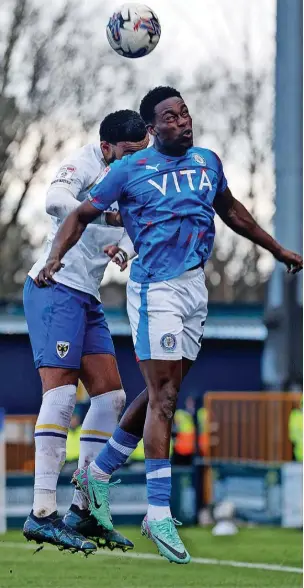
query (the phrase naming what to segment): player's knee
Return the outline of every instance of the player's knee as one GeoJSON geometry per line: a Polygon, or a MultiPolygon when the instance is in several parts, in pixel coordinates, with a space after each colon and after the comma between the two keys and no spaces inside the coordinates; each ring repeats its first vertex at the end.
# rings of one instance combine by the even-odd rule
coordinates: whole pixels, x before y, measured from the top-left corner
{"type": "Polygon", "coordinates": [[[175,411],[176,407],[177,391],[173,391],[168,394],[166,398],[163,399],[161,406],[161,414],[164,419],[171,421],[173,418],[175,411]]]}
{"type": "Polygon", "coordinates": [[[178,390],[173,384],[169,383],[163,386],[158,395],[158,400],[149,402],[151,408],[159,413],[159,417],[163,420],[173,421],[172,420],[175,412],[178,390]]]}
{"type": "Polygon", "coordinates": [[[115,413],[117,416],[117,420],[119,420],[125,407],[126,401],[126,394],[124,390],[120,389],[115,391],[115,393],[113,397],[113,406],[115,413]]]}
{"type": "Polygon", "coordinates": [[[95,386],[93,393],[90,394],[91,400],[97,410],[99,410],[104,414],[105,410],[110,411],[110,413],[115,415],[116,420],[119,421],[125,406],[126,402],[126,395],[124,389],[120,388],[110,390],[106,388],[95,386]],[[95,398],[98,402],[98,404],[95,404],[95,398]]]}

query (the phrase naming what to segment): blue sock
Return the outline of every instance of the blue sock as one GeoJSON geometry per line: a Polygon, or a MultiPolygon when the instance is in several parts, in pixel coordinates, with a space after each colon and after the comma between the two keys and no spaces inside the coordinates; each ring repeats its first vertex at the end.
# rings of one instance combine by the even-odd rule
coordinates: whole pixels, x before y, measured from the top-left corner
{"type": "Polygon", "coordinates": [[[128,458],[137,446],[140,440],[138,437],[124,431],[118,426],[111,437],[106,444],[103,449],[98,455],[95,460],[96,465],[104,472],[110,475],[122,465],[126,462],[128,458]]]}
{"type": "Polygon", "coordinates": [[[147,486],[148,496],[148,501],[149,505],[158,506],[169,506],[171,494],[171,464],[169,459],[145,459],[146,469],[147,486]]]}

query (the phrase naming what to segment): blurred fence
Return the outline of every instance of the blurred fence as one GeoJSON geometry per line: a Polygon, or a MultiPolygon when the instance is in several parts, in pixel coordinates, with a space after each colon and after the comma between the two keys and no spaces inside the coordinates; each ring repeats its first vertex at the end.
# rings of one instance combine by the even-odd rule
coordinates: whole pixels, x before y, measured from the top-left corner
{"type": "Polygon", "coordinates": [[[301,398],[301,393],[214,393],[210,392],[204,396],[204,404],[207,411],[207,429],[209,433],[209,442],[205,461],[252,461],[273,462],[292,461],[292,445],[288,436],[288,422],[291,410],[299,405],[301,398]]]}
{"type": "Polygon", "coordinates": [[[5,421],[6,462],[6,468],[8,473],[13,472],[19,472],[32,473],[34,470],[34,457],[35,453],[34,438],[34,430],[37,417],[36,415],[29,415],[25,416],[6,416],[5,421]]]}
{"type": "MultiPolygon", "coordinates": [[[[246,462],[250,461],[273,462],[292,461],[292,445],[288,436],[288,420],[292,408],[298,407],[301,399],[301,393],[250,393],[208,392],[204,398],[204,405],[207,410],[207,423],[208,441],[204,463],[218,461],[234,461],[246,462]]],[[[6,457],[7,471],[32,473],[34,469],[34,430],[36,419],[35,414],[25,416],[6,416],[5,423],[6,457]]]]}

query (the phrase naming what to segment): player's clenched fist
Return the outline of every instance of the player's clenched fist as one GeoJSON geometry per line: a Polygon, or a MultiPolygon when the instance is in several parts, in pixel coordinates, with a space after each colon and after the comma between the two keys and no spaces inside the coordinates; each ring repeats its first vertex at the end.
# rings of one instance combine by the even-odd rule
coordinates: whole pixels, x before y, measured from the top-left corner
{"type": "Polygon", "coordinates": [[[45,267],[43,267],[34,281],[38,287],[46,287],[50,285],[50,282],[55,284],[55,280],[53,279],[53,275],[65,266],[61,261],[56,258],[51,258],[46,261],[45,267]]]}
{"type": "Polygon", "coordinates": [[[110,246],[105,247],[104,251],[112,260],[115,263],[120,267],[120,272],[124,271],[127,267],[128,263],[128,254],[122,249],[117,246],[113,245],[108,245],[110,246]]]}
{"type": "Polygon", "coordinates": [[[287,268],[287,272],[294,274],[302,270],[303,268],[303,260],[302,256],[298,254],[288,250],[284,248],[280,248],[278,253],[275,256],[277,260],[285,264],[287,268]]]}

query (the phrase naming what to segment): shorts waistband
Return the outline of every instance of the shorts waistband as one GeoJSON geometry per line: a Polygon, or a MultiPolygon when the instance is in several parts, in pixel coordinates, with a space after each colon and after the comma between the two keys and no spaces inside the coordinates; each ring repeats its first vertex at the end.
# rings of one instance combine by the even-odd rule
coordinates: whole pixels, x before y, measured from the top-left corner
{"type": "MultiPolygon", "coordinates": [[[[175,278],[173,278],[173,280],[182,281],[187,281],[192,280],[198,276],[203,274],[204,276],[204,270],[203,268],[200,264],[198,267],[187,270],[182,274],[179,276],[175,278]]],[[[170,281],[172,280],[167,280],[170,281]]]]}
{"type": "Polygon", "coordinates": [[[204,264],[200,263],[196,265],[188,270],[186,271],[191,271],[195,270],[199,268],[204,269],[204,264]]]}

